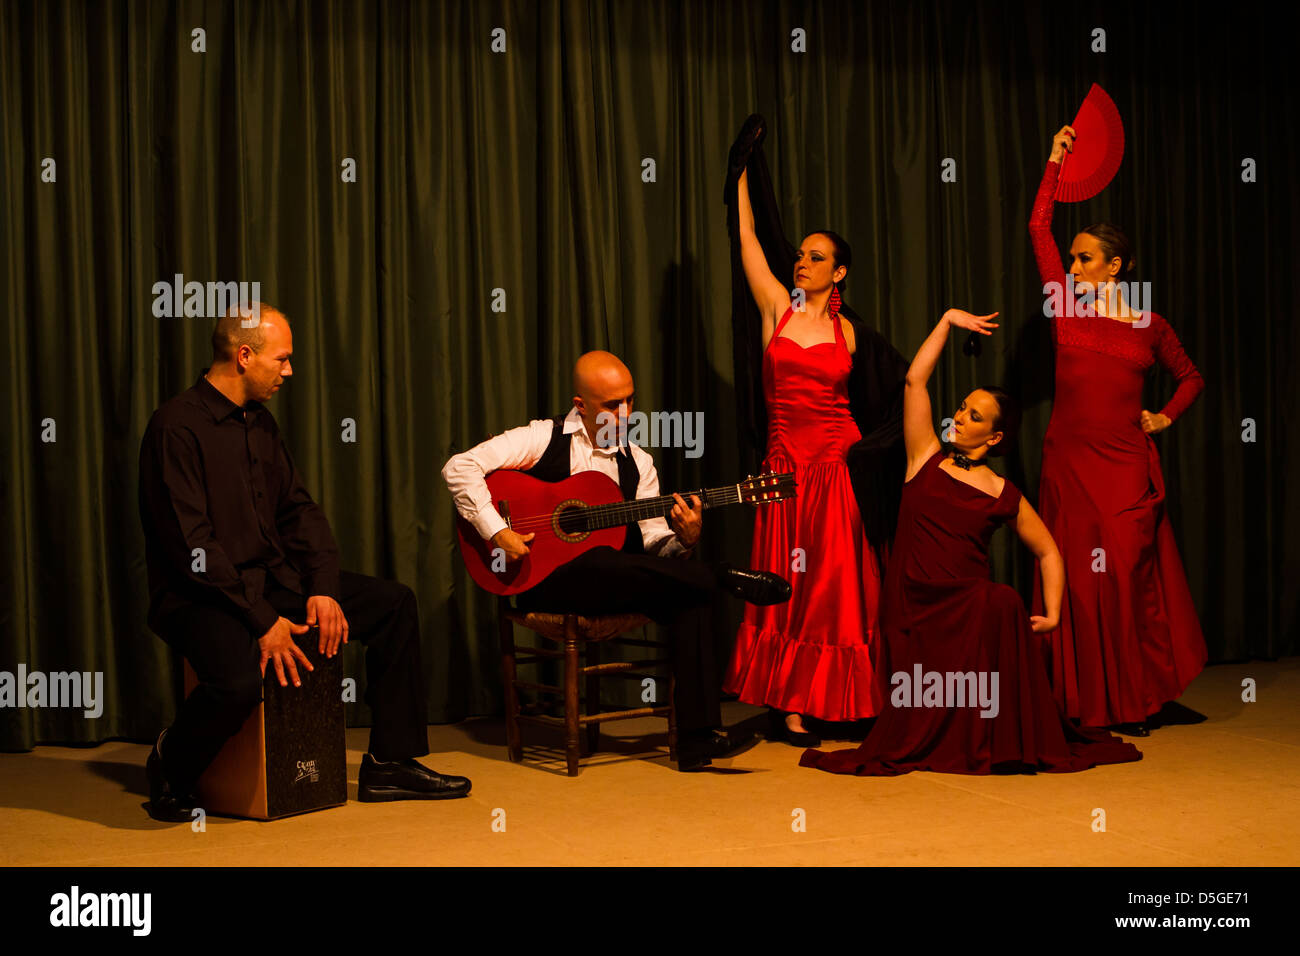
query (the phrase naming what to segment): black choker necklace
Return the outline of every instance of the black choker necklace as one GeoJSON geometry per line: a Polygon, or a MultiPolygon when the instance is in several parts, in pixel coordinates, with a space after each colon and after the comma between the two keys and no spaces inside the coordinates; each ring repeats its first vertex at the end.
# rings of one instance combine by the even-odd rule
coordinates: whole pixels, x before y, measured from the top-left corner
{"type": "Polygon", "coordinates": [[[971,459],[958,452],[951,452],[952,456],[951,461],[955,466],[968,471],[974,466],[981,466],[990,467],[985,459],[971,459]]]}

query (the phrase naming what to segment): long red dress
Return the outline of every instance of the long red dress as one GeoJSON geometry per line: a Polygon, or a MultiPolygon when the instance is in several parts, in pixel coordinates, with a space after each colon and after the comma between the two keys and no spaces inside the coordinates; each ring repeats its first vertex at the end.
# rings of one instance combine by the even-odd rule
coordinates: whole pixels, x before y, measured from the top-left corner
{"type": "Polygon", "coordinates": [[[800,764],[842,774],[895,775],[917,770],[971,774],[1036,771],[1073,772],[1097,765],[1141,759],[1138,749],[1100,730],[1081,731],[1070,724],[1054,701],[1042,655],[1043,636],[1032,632],[1024,604],[1016,590],[991,580],[987,546],[996,528],[1018,513],[1021,494],[1009,480],[996,498],[942,471],[943,452],[937,450],[903,489],[897,531],[885,581],[881,618],[888,671],[889,699],[863,743],[856,749],[804,752],[800,764]]]}
{"type": "Polygon", "coordinates": [[[787,309],[763,355],[763,380],[769,423],[765,470],[795,473],[797,497],[756,510],[751,567],[774,572],[790,580],[793,594],[788,602],[771,606],[747,605],[723,687],[746,702],[833,721],[849,721],[876,715],[881,703],[876,679],[878,570],[863,529],[846,462],[847,449],[862,436],[850,413],[847,385],[852,363],[839,321],[834,321],[835,340],[805,348],[780,334],[793,312],[787,309]]]}
{"type": "MultiPolygon", "coordinates": [[[[1142,721],[1180,695],[1205,664],[1207,649],[1165,508],[1165,486],[1156,443],[1140,427],[1144,373],[1158,361],[1178,379],[1177,390],[1162,412],[1175,421],[1203,389],[1203,380],[1164,318],[1149,311],[1135,324],[1095,315],[1089,306],[1073,303],[1074,314],[1050,318],[1056,354],[1055,400],[1043,447],[1038,510],[1061,551],[1067,569],[1060,628],[1051,634],[1049,659],[1054,690],[1068,715],[1088,727],[1142,721]]],[[[1060,165],[1049,161],[1034,206],[1029,228],[1042,281],[1066,285],[1065,271],[1050,231],[1054,194],[1060,165]]]]}

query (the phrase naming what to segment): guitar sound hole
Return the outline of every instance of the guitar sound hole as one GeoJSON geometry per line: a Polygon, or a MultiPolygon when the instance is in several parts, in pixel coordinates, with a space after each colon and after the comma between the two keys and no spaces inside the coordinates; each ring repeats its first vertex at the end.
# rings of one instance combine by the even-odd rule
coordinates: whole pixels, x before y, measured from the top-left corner
{"type": "Polygon", "coordinates": [[[553,529],[557,537],[568,542],[576,542],[585,539],[589,534],[585,512],[585,505],[576,500],[563,502],[555,511],[553,515],[553,529]]]}

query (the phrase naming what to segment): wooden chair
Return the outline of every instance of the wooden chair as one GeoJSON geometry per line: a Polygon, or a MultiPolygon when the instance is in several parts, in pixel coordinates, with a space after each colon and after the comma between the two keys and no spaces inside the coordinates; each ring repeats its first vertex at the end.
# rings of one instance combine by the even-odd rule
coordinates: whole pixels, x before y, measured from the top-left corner
{"type": "Polygon", "coordinates": [[[500,598],[498,612],[505,698],[508,757],[514,763],[523,759],[519,725],[521,721],[564,727],[567,775],[577,776],[581,749],[590,754],[598,748],[600,723],[645,716],[666,717],[668,725],[670,759],[676,760],[677,733],[672,669],[664,642],[621,637],[626,633],[650,622],[645,615],[633,614],[587,617],[572,613],[562,614],[516,611],[507,598],[500,598]],[[667,704],[602,712],[600,704],[599,679],[611,674],[640,678],[645,667],[666,665],[669,673],[667,704]],[[520,714],[519,691],[525,689],[544,694],[563,695],[565,717],[520,714]],[[517,678],[517,666],[549,659],[563,660],[563,686],[524,681],[517,678]],[[649,647],[665,652],[665,656],[641,661],[600,661],[603,644],[649,647]],[[525,648],[526,656],[516,656],[513,625],[522,625],[561,648],[525,648]],[[586,713],[580,713],[579,686],[581,677],[585,683],[586,713]],[[585,649],[586,665],[580,660],[585,649]]]}

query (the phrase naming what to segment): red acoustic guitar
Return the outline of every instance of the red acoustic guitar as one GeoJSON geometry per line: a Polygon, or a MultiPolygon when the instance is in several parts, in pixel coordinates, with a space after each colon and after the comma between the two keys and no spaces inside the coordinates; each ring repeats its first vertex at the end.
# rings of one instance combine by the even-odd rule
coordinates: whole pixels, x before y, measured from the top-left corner
{"type": "MultiPolygon", "coordinates": [[[[507,562],[503,551],[481,537],[470,523],[458,517],[458,531],[461,553],[472,579],[485,590],[498,595],[513,595],[536,586],[559,566],[598,546],[623,547],[627,525],[647,519],[666,516],[676,504],[672,495],[624,501],[618,483],[596,471],[582,472],[558,482],[545,482],[518,471],[498,470],[486,478],[496,508],[511,529],[522,535],[537,534],[529,544],[530,553],[518,562],[507,562]]],[[[681,494],[689,505],[691,494],[697,495],[705,509],[738,503],[765,504],[796,496],[793,473],[754,476],[732,485],[681,494]]]]}

